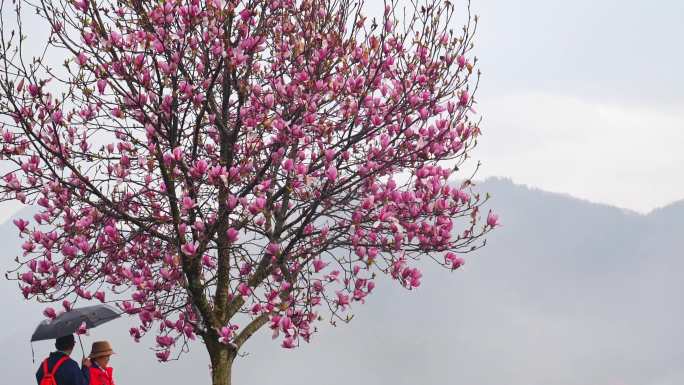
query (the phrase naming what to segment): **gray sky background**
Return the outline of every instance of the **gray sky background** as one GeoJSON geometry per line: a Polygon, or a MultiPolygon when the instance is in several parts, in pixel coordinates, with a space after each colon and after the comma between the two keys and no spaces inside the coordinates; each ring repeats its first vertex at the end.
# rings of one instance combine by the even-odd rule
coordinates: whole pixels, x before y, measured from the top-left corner
{"type": "Polygon", "coordinates": [[[514,181],[643,212],[684,198],[684,177],[680,170],[684,162],[684,90],[684,51],[675,47],[684,33],[684,2],[676,0],[637,1],[633,0],[524,0],[520,1],[476,0],[472,4],[482,17],[478,50],[484,75],[478,108],[484,115],[484,136],[476,156],[484,162],[481,175],[499,175],[512,177],[514,181]]]}

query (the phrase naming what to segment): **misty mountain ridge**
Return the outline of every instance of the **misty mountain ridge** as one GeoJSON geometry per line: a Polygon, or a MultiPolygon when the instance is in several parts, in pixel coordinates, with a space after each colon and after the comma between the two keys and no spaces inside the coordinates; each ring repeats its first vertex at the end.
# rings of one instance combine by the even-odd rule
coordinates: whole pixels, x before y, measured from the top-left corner
{"type": "MultiPolygon", "coordinates": [[[[246,346],[247,356],[235,362],[234,385],[276,384],[373,385],[377,384],[564,385],[678,385],[684,383],[684,330],[680,327],[684,313],[684,267],[682,229],[684,225],[684,200],[644,214],[514,184],[509,179],[491,178],[476,184],[474,190],[493,194],[483,213],[490,207],[501,215],[502,226],[490,234],[486,247],[465,255],[466,265],[452,273],[425,261],[420,265],[424,273],[423,286],[409,292],[387,278],[378,278],[375,293],[367,298],[366,305],[353,305],[354,321],[336,328],[322,321],[312,341],[291,352],[280,348],[268,329],[261,330],[246,346]]],[[[132,321],[124,318],[90,331],[91,335],[84,340],[86,352],[94,339],[111,339],[118,354],[112,358],[117,384],[136,383],[152,377],[168,383],[209,383],[207,356],[201,343],[193,344],[191,353],[176,362],[158,365],[149,349],[154,341],[149,336],[136,345],[127,334],[132,321]]],[[[0,307],[4,309],[0,324],[0,343],[14,351],[0,363],[7,383],[31,383],[35,365],[31,361],[29,338],[45,305],[24,302],[14,282],[1,281],[0,307]]],[[[6,254],[0,265],[4,271],[11,267],[21,244],[11,220],[0,226],[0,241],[6,254]]],[[[38,360],[50,350],[52,343],[48,341],[34,344],[38,360]]]]}
{"type": "Polygon", "coordinates": [[[602,202],[598,202],[588,199],[577,197],[570,193],[551,191],[531,185],[515,182],[512,178],[496,176],[488,177],[483,180],[475,180],[474,182],[477,187],[477,191],[487,192],[487,186],[498,186],[498,188],[506,188],[505,186],[513,187],[521,189],[525,189],[532,193],[547,197],[553,196],[564,199],[576,201],[589,205],[622,211],[625,214],[629,215],[644,216],[644,217],[656,215],[664,211],[681,210],[684,214],[684,198],[667,204],[660,207],[656,207],[645,213],[639,212],[635,210],[618,206],[613,204],[602,202]]]}

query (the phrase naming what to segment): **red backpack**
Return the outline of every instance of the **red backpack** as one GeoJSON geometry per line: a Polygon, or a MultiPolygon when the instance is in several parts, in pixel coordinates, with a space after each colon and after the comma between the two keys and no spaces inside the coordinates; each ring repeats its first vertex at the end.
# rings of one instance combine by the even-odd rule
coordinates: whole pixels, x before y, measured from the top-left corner
{"type": "Polygon", "coordinates": [[[52,371],[48,371],[48,359],[46,358],[43,362],[42,366],[43,370],[43,376],[40,382],[40,385],[58,385],[54,377],[58,369],[61,365],[63,363],[68,359],[68,356],[64,356],[57,361],[55,365],[52,369],[52,371]]]}

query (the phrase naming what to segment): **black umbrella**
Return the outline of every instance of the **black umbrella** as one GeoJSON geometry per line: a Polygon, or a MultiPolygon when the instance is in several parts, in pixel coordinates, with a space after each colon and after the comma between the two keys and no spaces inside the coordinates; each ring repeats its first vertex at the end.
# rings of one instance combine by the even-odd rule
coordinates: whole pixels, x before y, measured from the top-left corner
{"type": "MultiPolygon", "coordinates": [[[[53,339],[75,333],[84,322],[87,329],[91,329],[121,316],[121,312],[109,305],[101,304],[71,310],[63,313],[51,320],[44,320],[38,325],[31,338],[31,342],[35,341],[53,339]]],[[[83,347],[81,343],[82,352],[83,347]]]]}

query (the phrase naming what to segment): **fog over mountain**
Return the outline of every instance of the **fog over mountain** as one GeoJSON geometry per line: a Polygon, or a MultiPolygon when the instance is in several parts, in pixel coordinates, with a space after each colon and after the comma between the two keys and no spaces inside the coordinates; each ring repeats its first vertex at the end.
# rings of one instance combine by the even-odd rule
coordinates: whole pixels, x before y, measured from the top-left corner
{"type": "MultiPolygon", "coordinates": [[[[276,384],[280,385],[415,384],[523,385],[684,385],[684,304],[683,255],[684,202],[678,202],[645,215],[520,186],[504,179],[491,179],[478,185],[476,189],[493,193],[490,204],[501,216],[503,225],[489,236],[487,247],[466,255],[466,266],[452,273],[426,263],[421,288],[408,292],[390,279],[379,279],[376,291],[364,305],[354,305],[355,318],[350,324],[333,327],[323,321],[311,343],[291,352],[280,348],[265,328],[246,347],[247,356],[236,362],[233,383],[239,385],[276,384]]],[[[87,352],[93,339],[111,339],[118,354],[112,358],[117,384],[124,385],[153,381],[171,384],[209,383],[207,358],[202,345],[195,343],[193,352],[176,362],[158,364],[149,350],[151,337],[136,345],[128,335],[129,319],[121,319],[91,331],[84,341],[87,352]]],[[[30,335],[41,318],[42,305],[24,302],[14,282],[0,281],[0,343],[5,352],[0,367],[6,384],[33,383],[34,365],[31,361],[30,335]]],[[[0,227],[3,254],[0,267],[7,271],[21,246],[10,220],[0,227]]],[[[52,341],[34,343],[38,361],[51,349],[52,341]]]]}

